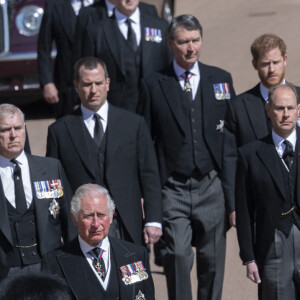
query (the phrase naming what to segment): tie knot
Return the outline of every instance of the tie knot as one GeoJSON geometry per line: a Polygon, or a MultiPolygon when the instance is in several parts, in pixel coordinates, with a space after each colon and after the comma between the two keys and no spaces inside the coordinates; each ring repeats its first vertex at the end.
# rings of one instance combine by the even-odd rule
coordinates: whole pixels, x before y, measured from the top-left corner
{"type": "Polygon", "coordinates": [[[127,17],[126,22],[128,25],[129,26],[131,27],[132,23],[132,21],[129,17],[128,19],[127,17]]]}
{"type": "Polygon", "coordinates": [[[95,113],[94,115],[94,119],[98,121],[102,120],[101,119],[101,116],[100,118],[99,114],[95,113]]]}
{"type": "Polygon", "coordinates": [[[18,163],[16,159],[12,159],[10,160],[13,164],[18,165],[18,163]]]}
{"type": "Polygon", "coordinates": [[[98,260],[101,255],[102,257],[102,253],[105,251],[101,249],[102,248],[96,247],[94,248],[90,251],[92,255],[93,253],[94,255],[98,260]]]}
{"type": "Polygon", "coordinates": [[[181,75],[184,80],[188,80],[194,75],[192,73],[187,70],[188,71],[186,71],[181,75]]]}

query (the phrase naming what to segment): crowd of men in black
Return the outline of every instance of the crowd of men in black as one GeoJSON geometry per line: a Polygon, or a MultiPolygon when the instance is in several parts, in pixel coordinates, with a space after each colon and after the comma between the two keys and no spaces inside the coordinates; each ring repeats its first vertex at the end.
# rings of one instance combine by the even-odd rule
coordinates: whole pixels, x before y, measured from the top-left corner
{"type": "Polygon", "coordinates": [[[51,299],[51,290],[56,299],[156,299],[145,245],[154,243],[166,275],[169,300],[192,299],[190,275],[194,259],[194,246],[196,255],[198,284],[197,299],[221,299],[225,263],[226,231],[230,225],[236,227],[242,260],[247,269],[247,278],[258,284],[258,298],[263,299],[300,299],[300,189],[298,177],[300,171],[298,130],[299,88],[284,80],[287,61],[286,46],[283,40],[274,34],[263,34],[251,44],[252,63],[261,81],[253,88],[236,97],[230,73],[217,67],[206,65],[199,61],[202,46],[203,28],[193,15],[174,16],[170,24],[158,17],[155,7],[136,0],[87,0],[75,1],[47,0],[38,40],[38,61],[41,85],[45,100],[53,106],[57,119],[48,129],[46,157],[38,157],[30,154],[26,147],[26,133],[24,115],[15,105],[0,104],[0,277],[2,281],[0,299],[43,299],[51,299]],[[53,68],[51,54],[53,40],[56,44],[57,54],[53,68]]]}

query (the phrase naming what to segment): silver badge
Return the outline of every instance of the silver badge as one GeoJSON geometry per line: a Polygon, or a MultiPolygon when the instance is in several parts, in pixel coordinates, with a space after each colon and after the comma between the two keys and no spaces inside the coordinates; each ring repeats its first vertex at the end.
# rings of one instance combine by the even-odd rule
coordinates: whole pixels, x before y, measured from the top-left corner
{"type": "Polygon", "coordinates": [[[49,209],[50,213],[54,218],[55,220],[56,218],[59,213],[60,207],[58,202],[57,202],[54,198],[50,204],[49,209]]]}

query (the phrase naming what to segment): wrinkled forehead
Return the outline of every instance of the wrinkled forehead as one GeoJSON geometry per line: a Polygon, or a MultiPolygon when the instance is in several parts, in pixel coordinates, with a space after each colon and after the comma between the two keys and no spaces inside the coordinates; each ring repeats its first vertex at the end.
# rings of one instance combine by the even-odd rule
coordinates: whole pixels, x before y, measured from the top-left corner
{"type": "Polygon", "coordinates": [[[5,124],[9,124],[20,125],[24,124],[24,120],[22,115],[17,111],[14,113],[9,113],[1,114],[0,112],[0,126],[5,124]]]}

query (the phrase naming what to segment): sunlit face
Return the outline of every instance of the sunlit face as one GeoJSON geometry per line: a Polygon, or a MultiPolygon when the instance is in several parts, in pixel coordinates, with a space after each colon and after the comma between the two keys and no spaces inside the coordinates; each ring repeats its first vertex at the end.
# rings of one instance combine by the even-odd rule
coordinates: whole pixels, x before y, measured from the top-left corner
{"type": "Polygon", "coordinates": [[[15,114],[6,116],[0,119],[0,155],[1,155],[9,159],[14,159],[23,151],[25,142],[25,125],[20,114],[17,111],[15,114]]]}
{"type": "Polygon", "coordinates": [[[282,56],[278,47],[266,52],[261,52],[258,61],[252,61],[254,67],[258,72],[259,77],[264,86],[268,88],[279,84],[283,82],[285,75],[285,69],[287,62],[287,55],[282,56]]]}
{"type": "Polygon", "coordinates": [[[274,97],[273,101],[266,105],[266,109],[269,117],[270,117],[274,131],[281,137],[286,138],[295,130],[297,124],[298,112],[300,107],[297,103],[297,100],[295,95],[291,89],[286,87],[282,87],[277,89],[276,89],[274,93],[274,97]]]}
{"type": "Polygon", "coordinates": [[[199,58],[202,45],[202,38],[199,30],[188,30],[181,26],[176,29],[176,33],[173,39],[168,39],[168,43],[171,50],[174,54],[174,58],[178,65],[187,70],[190,69],[199,58]]]}
{"type": "Polygon", "coordinates": [[[109,78],[105,78],[105,73],[101,65],[99,63],[98,67],[92,70],[85,69],[83,66],[79,69],[80,77],[79,82],[74,81],[75,88],[78,94],[80,99],[83,106],[95,112],[99,110],[106,101],[107,97],[107,94],[109,90],[109,82],[110,82],[109,78]]]}
{"type": "Polygon", "coordinates": [[[108,234],[110,225],[112,222],[113,215],[109,217],[109,211],[106,198],[103,196],[96,195],[92,197],[87,197],[81,200],[81,208],[78,214],[77,218],[71,213],[72,218],[75,225],[78,229],[78,233],[81,238],[87,243],[92,246],[97,246],[108,234]]]}
{"type": "Polygon", "coordinates": [[[125,15],[129,17],[130,16],[134,13],[139,3],[139,0],[116,0],[116,3],[115,3],[118,10],[120,12],[125,15]]]}

